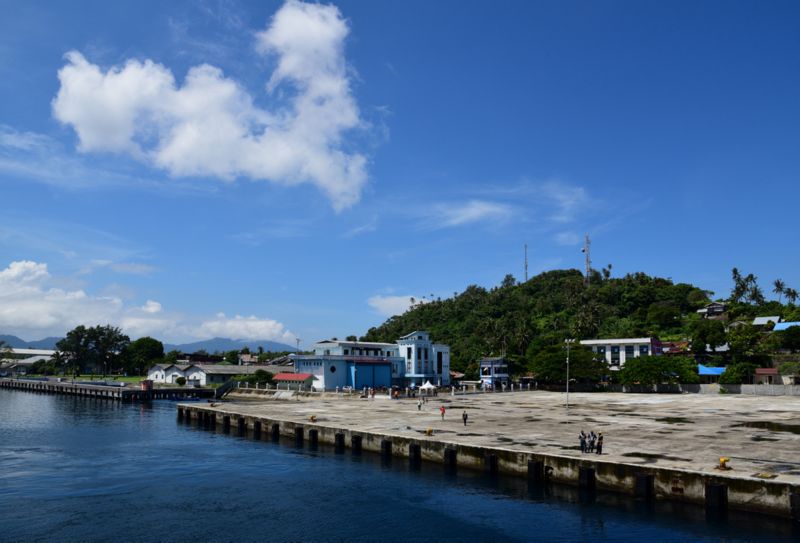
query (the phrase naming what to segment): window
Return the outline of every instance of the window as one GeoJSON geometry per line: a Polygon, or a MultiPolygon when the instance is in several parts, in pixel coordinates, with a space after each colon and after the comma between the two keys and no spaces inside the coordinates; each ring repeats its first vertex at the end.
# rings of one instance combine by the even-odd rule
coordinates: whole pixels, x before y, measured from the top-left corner
{"type": "Polygon", "coordinates": [[[343,353],[344,355],[348,355],[349,353],[349,349],[344,349],[343,353]]]}
{"type": "Polygon", "coordinates": [[[407,353],[406,358],[410,360],[412,357],[412,349],[411,347],[407,347],[407,353]]]}
{"type": "Polygon", "coordinates": [[[639,351],[641,356],[645,356],[649,355],[649,346],[647,345],[642,345],[641,347],[640,345],[639,351]]]}
{"type": "Polygon", "coordinates": [[[337,368],[335,368],[337,367],[332,365],[329,370],[331,373],[335,373],[337,368]]]}
{"type": "Polygon", "coordinates": [[[626,358],[630,357],[634,357],[634,346],[632,345],[626,345],[625,348],[625,352],[626,358]]]}
{"type": "Polygon", "coordinates": [[[427,361],[429,358],[429,351],[427,347],[425,348],[424,349],[424,356],[427,361]]]}
{"type": "Polygon", "coordinates": [[[605,356],[606,352],[606,347],[604,346],[597,346],[596,350],[597,354],[605,356]]]}

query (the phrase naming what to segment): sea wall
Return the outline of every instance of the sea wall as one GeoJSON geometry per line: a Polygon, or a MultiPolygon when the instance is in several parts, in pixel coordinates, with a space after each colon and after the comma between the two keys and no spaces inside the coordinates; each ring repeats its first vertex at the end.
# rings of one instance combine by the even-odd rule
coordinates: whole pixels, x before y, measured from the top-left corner
{"type": "Polygon", "coordinates": [[[724,512],[728,508],[793,518],[800,521],[800,487],[785,482],[737,476],[725,471],[714,473],[681,469],[642,466],[594,458],[546,454],[500,448],[468,445],[448,441],[435,435],[416,438],[318,424],[312,421],[302,423],[239,414],[220,406],[188,405],[178,405],[178,420],[262,439],[289,437],[300,443],[325,443],[342,450],[349,447],[354,453],[368,451],[387,456],[408,458],[411,463],[423,461],[438,462],[453,470],[464,468],[525,477],[535,484],[545,484],[549,481],[574,485],[588,491],[603,490],[623,493],[647,500],[675,500],[703,505],[711,511],[724,512]]]}

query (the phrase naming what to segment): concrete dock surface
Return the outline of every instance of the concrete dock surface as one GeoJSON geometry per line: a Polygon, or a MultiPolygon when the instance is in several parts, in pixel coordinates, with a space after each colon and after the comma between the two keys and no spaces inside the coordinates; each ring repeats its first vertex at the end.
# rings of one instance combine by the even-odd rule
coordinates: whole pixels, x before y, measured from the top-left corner
{"type": "Polygon", "coordinates": [[[735,395],[582,393],[570,393],[570,408],[565,407],[565,393],[535,391],[454,395],[448,393],[431,398],[418,410],[417,399],[392,400],[385,396],[372,399],[331,395],[323,397],[296,396],[292,398],[255,401],[237,398],[212,408],[224,414],[258,417],[306,424],[313,415],[316,425],[441,442],[592,459],[594,455],[580,452],[578,435],[580,431],[604,433],[603,460],[650,467],[668,468],[722,474],[716,468],[720,457],[728,457],[730,469],[724,476],[774,480],[800,486],[800,398],[785,396],[768,397],[735,395]],[[461,421],[464,412],[468,415],[467,426],[461,421]],[[447,410],[443,421],[440,412],[442,405],[447,410]],[[433,437],[425,436],[428,428],[433,429],[433,437]]]}

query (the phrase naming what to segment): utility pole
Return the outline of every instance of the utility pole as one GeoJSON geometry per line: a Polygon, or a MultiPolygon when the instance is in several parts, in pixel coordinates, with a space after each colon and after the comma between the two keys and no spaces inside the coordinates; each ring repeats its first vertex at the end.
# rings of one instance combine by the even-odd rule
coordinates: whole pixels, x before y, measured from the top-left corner
{"type": "Polygon", "coordinates": [[[528,280],[528,255],[527,251],[528,247],[527,242],[524,246],[524,274],[525,282],[529,281],[528,280]]]}
{"type": "Polygon", "coordinates": [[[566,409],[569,410],[569,367],[570,345],[576,340],[572,339],[566,339],[565,342],[567,346],[566,367],[566,409]]]}
{"type": "Polygon", "coordinates": [[[296,354],[299,354],[299,350],[301,339],[298,337],[296,337],[296,354]]]}
{"type": "Polygon", "coordinates": [[[584,282],[585,286],[589,286],[591,266],[590,249],[591,242],[588,234],[586,234],[582,251],[585,255],[585,273],[584,282]]]}

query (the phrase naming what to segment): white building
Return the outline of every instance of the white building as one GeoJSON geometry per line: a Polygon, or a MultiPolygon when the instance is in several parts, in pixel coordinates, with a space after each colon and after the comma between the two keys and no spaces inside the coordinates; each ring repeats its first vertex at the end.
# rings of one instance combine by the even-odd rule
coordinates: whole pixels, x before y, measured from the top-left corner
{"type": "Polygon", "coordinates": [[[308,373],[314,376],[313,387],[317,390],[331,390],[352,387],[356,389],[367,387],[379,388],[393,386],[420,386],[427,381],[439,385],[448,385],[450,381],[450,359],[448,346],[432,343],[427,332],[417,331],[403,337],[395,343],[329,340],[317,342],[313,347],[314,355],[291,355],[297,373],[308,373]]]}
{"type": "Polygon", "coordinates": [[[175,384],[178,377],[185,377],[187,385],[205,386],[209,384],[222,384],[235,376],[244,375],[250,375],[263,368],[258,366],[220,365],[182,365],[173,364],[169,365],[155,365],[148,372],[147,378],[157,383],[175,384]]]}
{"type": "Polygon", "coordinates": [[[619,370],[625,363],[626,359],[636,358],[641,356],[658,355],[662,355],[662,349],[661,342],[656,338],[647,338],[602,339],[586,340],[581,340],[580,344],[591,348],[593,352],[599,355],[603,355],[612,370],[619,370]]]}

